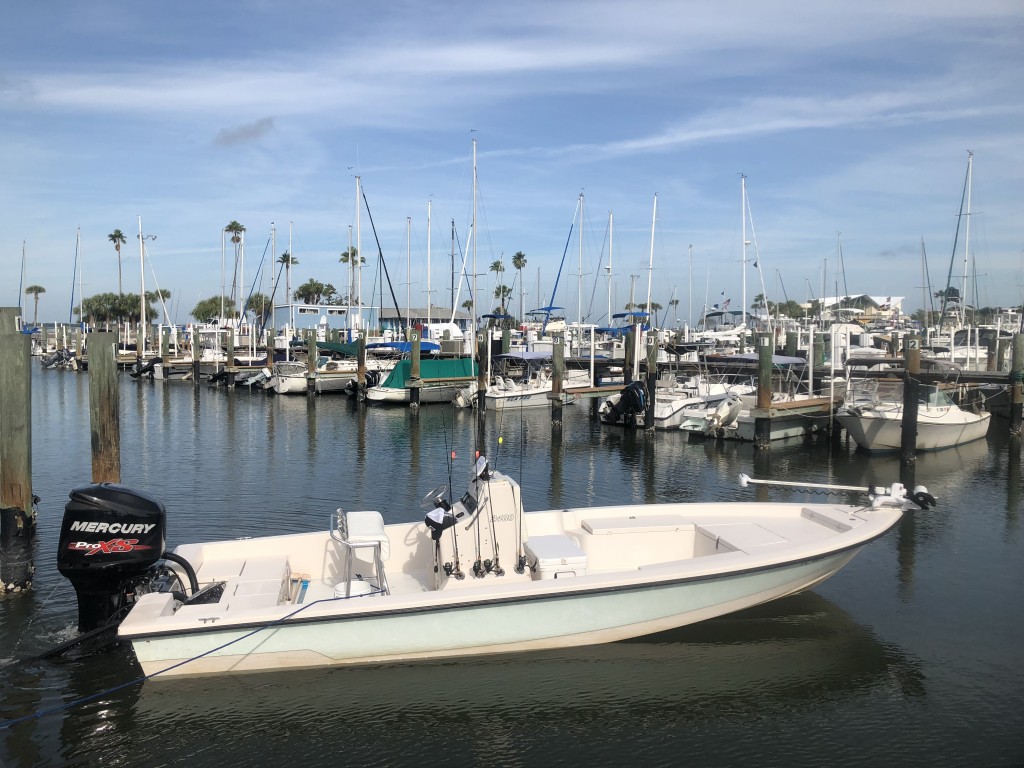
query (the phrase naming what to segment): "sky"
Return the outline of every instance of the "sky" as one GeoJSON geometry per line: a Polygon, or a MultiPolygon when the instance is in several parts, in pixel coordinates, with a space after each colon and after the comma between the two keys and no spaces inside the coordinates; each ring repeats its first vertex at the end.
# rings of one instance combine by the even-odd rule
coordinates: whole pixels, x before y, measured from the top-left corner
{"type": "MultiPolygon", "coordinates": [[[[139,230],[146,236],[146,289],[169,289],[171,319],[186,323],[196,302],[230,289],[235,253],[222,250],[222,229],[233,220],[245,225],[243,288],[269,292],[270,262],[289,248],[296,259],[291,289],[313,277],[346,293],[350,278],[338,256],[353,243],[362,245],[364,303],[379,303],[381,253],[399,306],[425,306],[429,288],[432,304],[451,306],[453,227],[457,270],[476,277],[478,307],[494,308],[497,283],[512,287],[512,311],[554,303],[570,319],[604,323],[629,302],[662,304],[661,325],[693,322],[705,307],[728,299],[734,309],[763,292],[772,302],[842,295],[903,296],[910,312],[951,281],[980,306],[1019,306],[1024,299],[1024,8],[1020,0],[711,1],[358,3],[337,0],[241,1],[57,0],[44,3],[4,3],[0,50],[0,304],[17,305],[24,286],[40,285],[39,321],[66,321],[81,295],[118,291],[118,257],[107,235],[120,228],[128,238],[120,259],[124,292],[140,290],[139,230]],[[969,216],[964,196],[969,153],[973,151],[969,216]],[[527,257],[521,276],[511,266],[516,251],[527,257]],[[357,216],[356,176],[366,200],[357,216]]],[[[25,317],[32,320],[33,299],[24,296],[25,317]]]]}

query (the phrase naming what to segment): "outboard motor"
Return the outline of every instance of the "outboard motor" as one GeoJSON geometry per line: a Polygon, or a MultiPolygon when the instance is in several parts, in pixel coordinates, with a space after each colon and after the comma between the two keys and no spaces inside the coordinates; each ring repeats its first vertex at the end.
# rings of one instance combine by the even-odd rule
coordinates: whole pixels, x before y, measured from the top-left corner
{"type": "Polygon", "coordinates": [[[70,492],[61,528],[57,563],[59,572],[71,581],[77,593],[80,631],[87,632],[109,623],[129,602],[133,593],[132,582],[165,556],[166,512],[163,503],[144,493],[111,482],[78,487],[70,492]]]}
{"type": "Polygon", "coordinates": [[[620,421],[624,426],[635,425],[637,416],[645,413],[647,397],[647,389],[642,381],[636,379],[621,390],[619,399],[617,404],[610,404],[610,416],[613,421],[620,421]]]}

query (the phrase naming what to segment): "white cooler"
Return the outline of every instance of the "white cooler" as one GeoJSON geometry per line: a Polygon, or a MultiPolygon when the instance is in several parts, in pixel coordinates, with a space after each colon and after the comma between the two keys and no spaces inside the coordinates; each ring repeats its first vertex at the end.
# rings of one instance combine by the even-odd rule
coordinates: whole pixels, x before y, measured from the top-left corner
{"type": "Polygon", "coordinates": [[[580,576],[586,576],[587,556],[573,540],[565,535],[541,535],[530,537],[525,546],[528,561],[542,580],[580,576]]]}

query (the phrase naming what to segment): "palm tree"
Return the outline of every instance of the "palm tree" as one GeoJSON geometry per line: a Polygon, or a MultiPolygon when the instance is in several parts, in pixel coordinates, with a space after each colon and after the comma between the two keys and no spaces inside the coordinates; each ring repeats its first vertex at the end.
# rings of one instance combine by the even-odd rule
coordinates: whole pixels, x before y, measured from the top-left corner
{"type": "Polygon", "coordinates": [[[44,287],[37,285],[32,285],[25,288],[25,293],[28,294],[33,295],[34,299],[34,317],[33,324],[38,325],[38,310],[39,294],[44,293],[46,289],[44,287]]]}
{"type": "Polygon", "coordinates": [[[297,288],[294,295],[294,298],[301,301],[306,304],[313,305],[320,304],[327,286],[311,277],[307,282],[297,288]]]}
{"type": "Polygon", "coordinates": [[[108,240],[113,243],[117,253],[118,265],[118,294],[123,293],[122,280],[121,246],[126,243],[126,237],[120,229],[116,229],[108,235],[108,240]]]}
{"type": "Polygon", "coordinates": [[[231,301],[233,305],[236,300],[236,293],[240,251],[243,234],[246,230],[245,226],[233,219],[226,227],[224,231],[230,234],[231,241],[234,245],[234,272],[232,280],[231,301]]]}
{"type": "Polygon", "coordinates": [[[506,313],[505,306],[505,300],[512,294],[512,289],[500,283],[494,290],[494,297],[499,299],[500,303],[500,314],[504,315],[506,313]]]}
{"type": "Polygon", "coordinates": [[[518,271],[518,275],[520,288],[520,321],[522,321],[524,313],[522,270],[526,266],[527,262],[526,255],[521,251],[517,251],[512,258],[513,267],[518,271]]]}
{"type": "Polygon", "coordinates": [[[291,302],[290,275],[290,270],[292,265],[296,265],[300,262],[287,251],[286,251],[278,258],[277,263],[285,265],[286,287],[286,296],[288,301],[291,302]]]}
{"type": "Polygon", "coordinates": [[[356,278],[356,264],[361,265],[365,263],[365,257],[358,255],[357,247],[351,246],[341,253],[338,261],[343,264],[347,264],[351,266],[349,285],[349,290],[348,303],[351,304],[353,300],[353,294],[355,294],[356,278]]]}

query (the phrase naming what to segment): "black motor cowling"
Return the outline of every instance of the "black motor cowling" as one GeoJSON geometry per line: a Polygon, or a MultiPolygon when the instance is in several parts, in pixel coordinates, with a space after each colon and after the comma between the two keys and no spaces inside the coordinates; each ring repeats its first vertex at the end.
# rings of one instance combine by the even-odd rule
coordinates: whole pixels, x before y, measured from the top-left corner
{"type": "Polygon", "coordinates": [[[645,414],[647,395],[647,391],[643,382],[638,380],[632,382],[622,389],[617,403],[610,403],[610,414],[613,421],[620,421],[624,425],[635,422],[636,416],[645,414]]]}
{"type": "Polygon", "coordinates": [[[126,587],[130,580],[141,575],[164,556],[166,528],[166,511],[162,503],[145,493],[112,483],[101,483],[75,488],[69,495],[61,529],[57,562],[59,572],[71,581],[77,593],[79,612],[79,630],[85,632],[107,624],[127,604],[126,587]]]}

